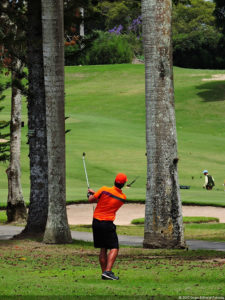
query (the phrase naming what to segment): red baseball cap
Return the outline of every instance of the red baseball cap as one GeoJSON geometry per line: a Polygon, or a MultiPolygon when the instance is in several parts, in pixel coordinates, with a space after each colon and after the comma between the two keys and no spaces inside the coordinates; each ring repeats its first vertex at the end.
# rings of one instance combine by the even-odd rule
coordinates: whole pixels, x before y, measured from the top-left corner
{"type": "Polygon", "coordinates": [[[127,176],[126,175],[122,173],[118,173],[116,176],[115,181],[116,182],[120,184],[125,184],[123,183],[127,182],[127,176]]]}

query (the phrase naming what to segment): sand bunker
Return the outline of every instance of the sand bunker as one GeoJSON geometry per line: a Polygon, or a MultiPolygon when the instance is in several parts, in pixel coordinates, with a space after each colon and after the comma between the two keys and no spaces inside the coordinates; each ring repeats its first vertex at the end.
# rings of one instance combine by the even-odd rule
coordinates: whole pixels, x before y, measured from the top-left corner
{"type": "Polygon", "coordinates": [[[4,143],[8,142],[8,140],[2,139],[0,139],[0,143],[4,143]]]}
{"type": "Polygon", "coordinates": [[[203,81],[221,81],[225,80],[225,74],[215,74],[210,78],[205,78],[201,80],[203,81]]]}
{"type": "MultiPolygon", "coordinates": [[[[84,224],[88,225],[92,223],[93,210],[97,204],[75,204],[67,206],[67,211],[69,224],[73,225],[84,224]]],[[[124,204],[119,210],[116,217],[115,224],[118,225],[129,225],[133,219],[140,218],[144,218],[145,214],[145,204],[124,204]]],[[[199,206],[182,206],[183,216],[195,216],[214,217],[219,218],[221,223],[225,223],[225,208],[206,206],[201,207],[199,206]]]]}

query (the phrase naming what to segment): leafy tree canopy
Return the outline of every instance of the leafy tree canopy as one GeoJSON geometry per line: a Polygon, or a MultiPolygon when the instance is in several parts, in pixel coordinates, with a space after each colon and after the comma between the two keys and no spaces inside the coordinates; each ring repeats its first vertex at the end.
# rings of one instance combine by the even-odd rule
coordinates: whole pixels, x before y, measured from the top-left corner
{"type": "Polygon", "coordinates": [[[202,0],[190,0],[190,4],[184,4],[180,3],[174,7],[173,12],[173,32],[174,48],[178,47],[184,50],[191,49],[197,49],[203,45],[210,47],[215,47],[221,37],[221,35],[218,31],[216,27],[216,22],[213,13],[215,6],[215,4],[211,2],[202,0]]]}
{"type": "MultiPolygon", "coordinates": [[[[138,17],[141,13],[141,0],[115,0],[109,1],[111,0],[96,1],[92,0],[88,8],[87,14],[92,25],[92,29],[104,30],[109,30],[115,26],[122,25],[126,29],[129,23],[134,19],[138,17]]],[[[89,27],[91,30],[90,26],[89,27]]]]}
{"type": "Polygon", "coordinates": [[[216,23],[217,25],[223,32],[225,35],[225,1],[223,0],[214,0],[215,4],[215,6],[214,15],[216,19],[216,23]]]}
{"type": "Polygon", "coordinates": [[[215,16],[214,18],[213,13],[215,6],[215,4],[211,2],[202,0],[191,0],[189,4],[184,4],[180,3],[176,6],[174,6],[173,11],[173,34],[186,33],[190,33],[194,31],[204,31],[210,27],[215,28],[215,16]]]}
{"type": "Polygon", "coordinates": [[[213,14],[216,4],[210,1],[198,0],[190,0],[189,4],[184,4],[180,3],[173,8],[173,22],[172,26],[173,30],[174,63],[179,66],[188,67],[213,68],[223,68],[225,62],[222,56],[220,47],[222,35],[221,31],[216,26],[216,20],[213,14]]]}

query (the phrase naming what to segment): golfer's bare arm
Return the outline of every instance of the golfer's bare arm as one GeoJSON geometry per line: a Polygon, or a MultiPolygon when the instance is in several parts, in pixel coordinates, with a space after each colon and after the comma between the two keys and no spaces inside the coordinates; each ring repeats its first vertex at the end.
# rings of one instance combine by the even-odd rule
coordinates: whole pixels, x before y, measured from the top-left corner
{"type": "Polygon", "coordinates": [[[92,193],[94,193],[91,195],[89,196],[88,201],[91,203],[97,203],[98,201],[98,199],[96,199],[93,194],[96,192],[92,191],[94,190],[89,189],[88,191],[92,193]]]}
{"type": "Polygon", "coordinates": [[[89,202],[92,203],[97,203],[98,201],[98,199],[94,199],[96,198],[92,195],[90,195],[88,199],[89,202]]]}

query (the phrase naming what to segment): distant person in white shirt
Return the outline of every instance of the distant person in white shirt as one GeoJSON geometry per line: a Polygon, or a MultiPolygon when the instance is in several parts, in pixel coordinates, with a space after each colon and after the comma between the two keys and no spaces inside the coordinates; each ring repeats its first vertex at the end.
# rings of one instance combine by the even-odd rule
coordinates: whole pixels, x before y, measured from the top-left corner
{"type": "Polygon", "coordinates": [[[207,170],[205,170],[201,173],[203,173],[205,177],[205,182],[203,186],[203,188],[206,188],[206,190],[212,190],[215,185],[215,183],[214,178],[210,175],[209,175],[207,170]]]}

